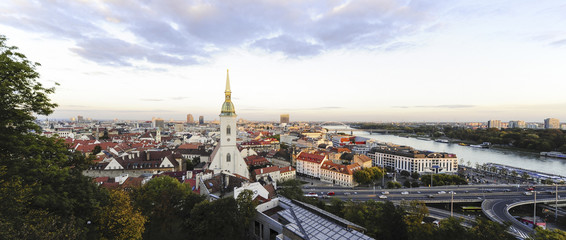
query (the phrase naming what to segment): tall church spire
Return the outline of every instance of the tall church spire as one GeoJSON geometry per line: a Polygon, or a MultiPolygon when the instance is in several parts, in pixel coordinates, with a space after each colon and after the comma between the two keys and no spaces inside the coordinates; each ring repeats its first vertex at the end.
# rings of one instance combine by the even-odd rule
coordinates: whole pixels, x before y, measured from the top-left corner
{"type": "Polygon", "coordinates": [[[227,69],[226,85],[226,88],[225,93],[231,93],[230,87],[229,74],[229,70],[227,69]]]}
{"type": "Polygon", "coordinates": [[[236,116],[235,111],[235,109],[233,104],[231,101],[231,94],[229,76],[229,71],[227,70],[226,86],[225,93],[225,101],[223,105],[222,104],[221,114],[219,115],[224,116],[236,116]]]}

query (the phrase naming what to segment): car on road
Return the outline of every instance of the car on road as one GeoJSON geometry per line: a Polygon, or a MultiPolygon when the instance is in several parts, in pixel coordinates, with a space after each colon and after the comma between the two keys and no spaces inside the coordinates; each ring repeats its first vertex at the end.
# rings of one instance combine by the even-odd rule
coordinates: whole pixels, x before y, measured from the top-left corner
{"type": "Polygon", "coordinates": [[[511,190],[509,189],[503,189],[503,192],[511,192],[511,190]]]}
{"type": "Polygon", "coordinates": [[[404,191],[400,193],[403,195],[407,195],[410,193],[408,191],[404,191]]]}
{"type": "Polygon", "coordinates": [[[446,194],[446,192],[444,191],[439,191],[438,194],[446,194]]]}
{"type": "Polygon", "coordinates": [[[524,189],[527,191],[533,191],[534,189],[534,187],[528,187],[524,189]]]}
{"type": "Polygon", "coordinates": [[[330,196],[334,196],[335,194],[335,192],[328,192],[327,195],[330,196]]]}
{"type": "Polygon", "coordinates": [[[384,195],[388,195],[390,193],[387,191],[383,191],[382,194],[384,195]]]}
{"type": "Polygon", "coordinates": [[[430,194],[426,196],[429,198],[434,198],[434,195],[430,194]]]}
{"type": "Polygon", "coordinates": [[[456,192],[454,191],[451,191],[447,193],[451,194],[456,194],[456,192]]]}
{"type": "Polygon", "coordinates": [[[530,192],[524,192],[523,195],[528,196],[530,196],[534,193],[530,192]]]}
{"type": "Polygon", "coordinates": [[[353,193],[356,195],[359,193],[355,192],[353,193]]]}
{"type": "Polygon", "coordinates": [[[351,195],[351,193],[349,192],[345,192],[344,195],[351,195]]]}
{"type": "Polygon", "coordinates": [[[382,199],[387,199],[387,196],[385,195],[380,195],[379,198],[382,199]]]}

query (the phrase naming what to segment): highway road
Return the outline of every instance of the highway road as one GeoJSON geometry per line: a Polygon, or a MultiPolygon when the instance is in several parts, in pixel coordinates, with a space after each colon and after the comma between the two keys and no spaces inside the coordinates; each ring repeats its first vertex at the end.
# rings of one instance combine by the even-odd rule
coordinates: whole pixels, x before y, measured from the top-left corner
{"type": "MultiPolygon", "coordinates": [[[[353,188],[333,187],[318,187],[306,186],[302,188],[305,193],[314,193],[320,196],[328,196],[328,192],[334,192],[333,196],[343,200],[362,201],[374,200],[379,201],[387,201],[398,202],[402,200],[419,200],[428,203],[450,203],[453,196],[453,202],[481,202],[483,211],[486,216],[492,220],[500,223],[507,222],[511,222],[510,232],[520,238],[525,238],[534,231],[531,228],[519,222],[512,216],[508,212],[511,206],[518,204],[531,204],[534,199],[534,195],[525,195],[525,192],[532,192],[525,189],[529,186],[505,185],[466,185],[462,186],[445,186],[429,188],[393,189],[353,188]],[[449,194],[453,190],[455,194],[449,194]]],[[[554,203],[556,186],[540,185],[535,187],[537,194],[537,202],[540,203],[543,199],[548,200],[554,203]]],[[[449,216],[449,212],[432,208],[430,208],[430,215],[438,217],[445,217],[449,216]]],[[[566,186],[562,186],[558,188],[558,194],[560,202],[566,202],[566,186]]],[[[462,215],[466,221],[472,221],[474,220],[462,215]]]]}

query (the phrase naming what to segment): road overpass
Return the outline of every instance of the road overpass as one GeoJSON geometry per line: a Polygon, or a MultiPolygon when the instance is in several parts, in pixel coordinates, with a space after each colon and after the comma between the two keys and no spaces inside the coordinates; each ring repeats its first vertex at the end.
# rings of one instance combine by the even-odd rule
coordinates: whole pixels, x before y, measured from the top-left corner
{"type": "MultiPolygon", "coordinates": [[[[427,203],[462,203],[469,202],[482,203],[482,210],[487,217],[493,221],[500,223],[509,222],[512,224],[508,231],[519,238],[525,238],[534,231],[532,229],[516,220],[508,211],[512,208],[520,205],[533,204],[534,200],[534,196],[530,195],[524,195],[524,186],[512,185],[466,185],[464,186],[444,186],[428,188],[387,189],[356,188],[309,186],[302,187],[305,192],[312,192],[321,195],[325,195],[329,192],[334,192],[334,196],[343,200],[362,201],[374,200],[379,201],[384,201],[388,200],[397,203],[403,200],[418,200],[427,203]],[[386,195],[386,199],[379,198],[380,195],[386,195]],[[457,194],[448,194],[452,190],[457,194]],[[388,191],[387,195],[383,194],[388,191]]],[[[539,193],[537,197],[537,203],[555,203],[555,193],[549,194],[555,190],[555,186],[537,186],[536,188],[539,193]]],[[[559,203],[566,203],[566,186],[561,186],[556,193],[561,197],[559,203]]],[[[447,216],[446,213],[440,215],[438,211],[434,210],[430,212],[432,216],[447,216]]],[[[471,222],[471,219],[464,219],[471,222]]]]}

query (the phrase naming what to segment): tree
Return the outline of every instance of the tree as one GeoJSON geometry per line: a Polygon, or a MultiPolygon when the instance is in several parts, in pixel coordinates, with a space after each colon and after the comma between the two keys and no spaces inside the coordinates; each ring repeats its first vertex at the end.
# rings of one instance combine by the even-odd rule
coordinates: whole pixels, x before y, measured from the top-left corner
{"type": "Polygon", "coordinates": [[[419,173],[415,171],[416,172],[412,172],[411,174],[411,178],[416,180],[417,179],[421,176],[420,175],[419,173]]]}
{"type": "Polygon", "coordinates": [[[95,155],[101,152],[102,150],[100,145],[96,145],[93,150],[92,153],[94,155],[95,155]]]}
{"type": "Polygon", "coordinates": [[[252,196],[253,198],[253,192],[250,190],[246,189],[239,194],[236,200],[238,207],[239,214],[242,219],[240,221],[244,227],[247,227],[244,229],[249,229],[249,225],[255,216],[256,212],[256,209],[255,209],[258,204],[257,202],[253,201],[252,196]]]}
{"type": "Polygon", "coordinates": [[[423,224],[424,218],[429,215],[429,211],[423,201],[402,201],[400,205],[401,207],[406,213],[404,220],[407,226],[408,239],[413,240],[428,239],[432,239],[432,224],[423,224]]]}
{"type": "Polygon", "coordinates": [[[455,239],[464,240],[471,239],[469,233],[465,227],[460,223],[464,220],[452,217],[448,218],[440,221],[439,228],[433,233],[436,237],[436,239],[441,240],[450,240],[455,239]]]}
{"type": "Polygon", "coordinates": [[[191,211],[191,218],[187,220],[191,228],[191,238],[198,239],[244,239],[243,230],[244,230],[240,222],[241,218],[239,214],[237,202],[234,198],[223,198],[212,202],[206,201],[197,204],[191,211]]]}
{"type": "Polygon", "coordinates": [[[469,231],[472,239],[483,240],[495,240],[493,239],[502,240],[512,240],[516,239],[515,237],[506,231],[510,224],[509,223],[503,224],[504,225],[489,220],[483,217],[478,217],[475,224],[469,231]]]}
{"type": "Polygon", "coordinates": [[[101,239],[141,239],[144,229],[144,225],[147,220],[147,218],[143,216],[139,210],[133,208],[130,198],[125,191],[110,190],[109,195],[109,203],[101,208],[96,213],[96,218],[95,223],[101,235],[101,239]]]}
{"type": "Polygon", "coordinates": [[[280,183],[277,185],[280,186],[279,194],[280,194],[285,197],[291,199],[296,199],[300,200],[304,198],[304,193],[302,190],[300,181],[295,179],[291,179],[280,183]]]}
{"type": "Polygon", "coordinates": [[[532,239],[535,240],[562,240],[566,239],[566,232],[558,229],[548,230],[537,227],[535,230],[535,233],[532,239]]]}
{"type": "MultiPolygon", "coordinates": [[[[39,74],[35,71],[39,64],[30,61],[14,47],[7,46],[5,37],[0,35],[0,114],[0,167],[11,170],[0,176],[0,181],[10,182],[14,179],[31,192],[31,197],[26,199],[26,204],[21,205],[19,228],[25,229],[29,232],[32,228],[41,229],[40,225],[47,227],[51,224],[59,224],[67,236],[62,238],[86,238],[86,232],[92,230],[83,224],[93,217],[93,213],[105,196],[98,189],[90,179],[82,175],[81,171],[88,165],[88,159],[68,152],[62,141],[36,134],[42,129],[34,123],[35,115],[49,115],[58,104],[52,103],[48,95],[54,92],[54,88],[45,88],[38,82],[39,74]],[[28,218],[24,216],[37,216],[28,218]],[[65,226],[77,226],[76,228],[65,226]]],[[[52,231],[45,229],[45,234],[37,238],[47,238],[52,231]]],[[[21,237],[29,239],[33,237],[21,237]]]]}
{"type": "Polygon", "coordinates": [[[44,88],[42,84],[37,81],[40,76],[36,69],[40,64],[29,61],[26,56],[16,51],[17,47],[5,45],[6,37],[0,34],[0,94],[3,98],[0,98],[0,153],[9,150],[16,146],[12,145],[10,141],[20,134],[25,134],[29,131],[39,131],[40,129],[34,122],[35,118],[34,115],[48,115],[52,113],[57,104],[51,102],[48,95],[54,92],[54,88],[44,88]]]}
{"type": "Polygon", "coordinates": [[[360,169],[362,170],[355,171],[353,175],[354,181],[361,184],[367,184],[371,183],[372,179],[372,176],[370,172],[365,169],[360,169]]]}
{"type": "Polygon", "coordinates": [[[188,197],[191,191],[190,186],[185,184],[181,184],[177,179],[167,176],[161,176],[151,180],[142,187],[133,192],[135,207],[141,209],[143,215],[149,219],[146,223],[146,230],[144,233],[144,238],[154,238],[156,237],[168,239],[175,239],[180,237],[185,234],[183,224],[183,203],[188,197]]]}

